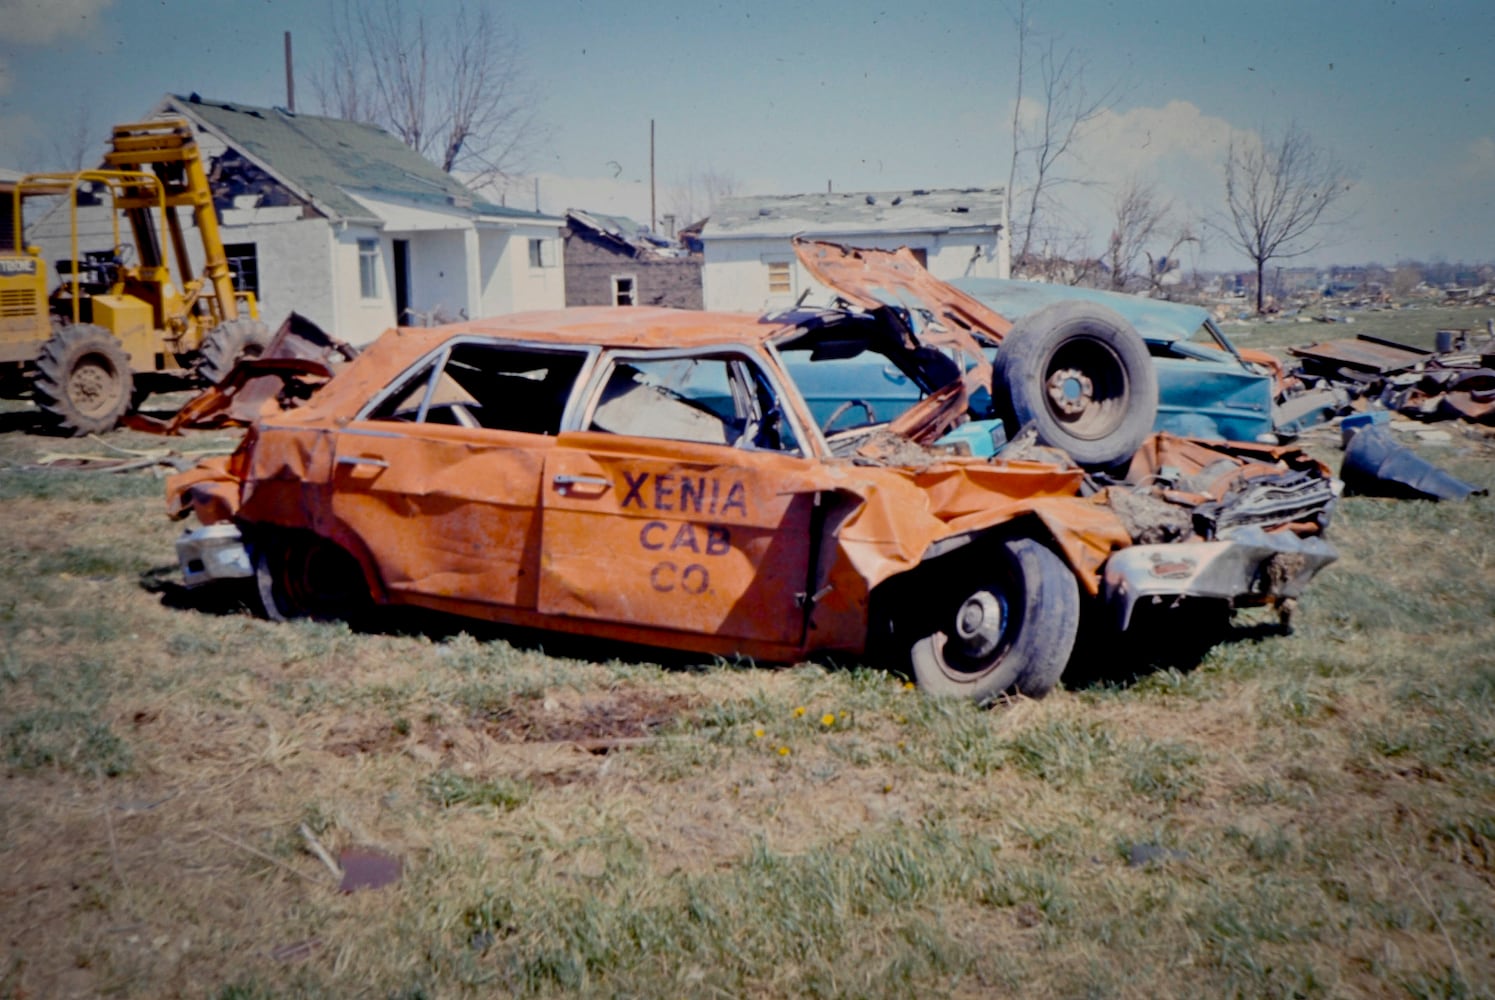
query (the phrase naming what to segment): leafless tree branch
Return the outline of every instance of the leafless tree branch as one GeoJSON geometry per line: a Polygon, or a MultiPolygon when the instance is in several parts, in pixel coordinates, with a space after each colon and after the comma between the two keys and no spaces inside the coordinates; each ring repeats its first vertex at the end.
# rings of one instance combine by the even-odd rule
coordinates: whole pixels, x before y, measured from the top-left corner
{"type": "Polygon", "coordinates": [[[1314,237],[1333,221],[1331,210],[1354,185],[1348,170],[1330,154],[1316,147],[1311,137],[1295,123],[1290,123],[1278,134],[1232,140],[1225,159],[1226,215],[1211,224],[1233,248],[1240,250],[1257,265],[1257,313],[1264,309],[1264,273],[1267,260],[1300,256],[1319,248],[1323,239],[1314,237]]]}
{"type": "Polygon", "coordinates": [[[448,19],[430,17],[423,6],[403,0],[340,1],[334,8],[328,31],[329,62],[313,75],[313,88],[324,113],[385,128],[446,171],[462,170],[472,173],[475,184],[516,172],[543,131],[536,115],[538,99],[524,75],[522,41],[487,7],[465,0],[448,19]]]}
{"type": "Polygon", "coordinates": [[[1118,85],[1107,86],[1097,94],[1086,85],[1086,62],[1074,49],[1060,49],[1051,39],[1038,56],[1037,85],[1041,107],[1035,121],[1025,121],[1023,103],[1030,75],[1030,49],[1033,44],[1029,2],[1019,0],[1015,9],[1009,9],[1017,34],[1016,91],[1011,128],[1012,148],[1007,192],[1010,204],[1014,260],[1031,260],[1038,256],[1041,243],[1053,241],[1055,208],[1054,188],[1087,182],[1062,174],[1062,165],[1088,127],[1119,100],[1118,85]]]}

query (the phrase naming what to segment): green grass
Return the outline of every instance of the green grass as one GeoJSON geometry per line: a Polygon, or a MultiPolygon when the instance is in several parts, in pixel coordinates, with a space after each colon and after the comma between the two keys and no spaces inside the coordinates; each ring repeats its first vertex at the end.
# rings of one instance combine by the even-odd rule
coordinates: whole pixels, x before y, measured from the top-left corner
{"type": "MultiPolygon", "coordinates": [[[[1312,585],[1290,636],[1263,613],[1240,615],[1228,640],[1186,663],[1128,663],[1078,689],[987,710],[927,698],[882,671],[818,664],[773,668],[714,660],[670,664],[546,653],[549,637],[261,622],[230,602],[197,605],[168,589],[177,526],[164,520],[156,476],[13,470],[44,453],[99,446],[13,434],[0,438],[0,493],[6,500],[0,602],[0,896],[0,997],[67,995],[258,997],[639,996],[1491,996],[1495,986],[1495,644],[1495,500],[1440,505],[1346,498],[1332,533],[1343,557],[1312,585]],[[303,825],[332,854],[361,844],[399,855],[405,874],[395,886],[344,896],[299,831],[303,825]],[[622,748],[590,753],[582,744],[611,738],[622,748]]],[[[1490,448],[1461,438],[1447,454],[1475,481],[1495,487],[1490,448]]]]}

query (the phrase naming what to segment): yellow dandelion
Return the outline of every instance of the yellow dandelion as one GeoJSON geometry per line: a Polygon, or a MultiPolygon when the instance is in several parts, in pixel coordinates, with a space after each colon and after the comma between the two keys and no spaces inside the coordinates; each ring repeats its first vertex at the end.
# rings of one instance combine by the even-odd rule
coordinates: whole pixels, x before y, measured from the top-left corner
{"type": "Polygon", "coordinates": [[[765,730],[760,727],[753,730],[753,736],[760,739],[765,736],[765,730]]]}
{"type": "Polygon", "coordinates": [[[806,710],[804,706],[796,706],[793,711],[793,715],[796,717],[801,717],[805,714],[806,710]]]}
{"type": "Polygon", "coordinates": [[[791,752],[789,747],[785,746],[780,746],[778,749],[778,754],[781,756],[788,756],[791,752]]]}
{"type": "Polygon", "coordinates": [[[848,712],[844,710],[839,712],[839,717],[842,719],[846,719],[848,716],[848,712]]]}
{"type": "Polygon", "coordinates": [[[903,685],[903,690],[913,690],[916,686],[915,682],[911,681],[906,681],[903,685]]]}
{"type": "Polygon", "coordinates": [[[836,720],[835,714],[828,712],[821,717],[821,724],[826,727],[834,726],[836,720]]]}

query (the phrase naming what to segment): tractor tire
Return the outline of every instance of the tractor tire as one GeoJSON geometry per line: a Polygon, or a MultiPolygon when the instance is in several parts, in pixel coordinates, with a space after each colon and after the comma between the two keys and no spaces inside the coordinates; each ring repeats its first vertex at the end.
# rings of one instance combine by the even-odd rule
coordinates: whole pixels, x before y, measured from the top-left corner
{"type": "Polygon", "coordinates": [[[1010,439],[1029,422],[1035,426],[1039,443],[1064,450],[1078,465],[1091,470],[1108,470],[1129,461],[1155,424],[1158,406],[1157,376],[1145,342],[1126,320],[1109,308],[1093,303],[1075,301],[1057,303],[1020,320],[1004,339],[997,353],[993,378],[993,398],[999,399],[1010,439]]]}
{"type": "Polygon", "coordinates": [[[221,323],[205,337],[200,348],[195,370],[200,378],[209,385],[220,385],[240,359],[260,357],[272,337],[264,321],[243,317],[221,323]]]}
{"type": "Polygon", "coordinates": [[[36,374],[33,384],[33,398],[39,408],[65,432],[77,436],[111,430],[131,407],[133,392],[133,377],[128,356],[120,343],[108,330],[91,323],[59,327],[46,343],[36,361],[36,374]]]}
{"type": "Polygon", "coordinates": [[[909,653],[911,670],[919,687],[931,695],[966,698],[985,706],[1009,691],[1040,699],[1055,687],[1067,665],[1078,634],[1080,611],[1079,587],[1073,572],[1053,550],[1030,538],[1013,538],[1000,543],[995,561],[987,563],[978,577],[959,584],[941,582],[923,594],[921,600],[934,602],[919,609],[920,620],[909,653]]]}

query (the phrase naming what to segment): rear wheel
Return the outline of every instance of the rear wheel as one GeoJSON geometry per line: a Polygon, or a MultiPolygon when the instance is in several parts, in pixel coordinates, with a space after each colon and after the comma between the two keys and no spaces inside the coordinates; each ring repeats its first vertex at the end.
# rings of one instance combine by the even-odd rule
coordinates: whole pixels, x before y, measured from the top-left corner
{"type": "Polygon", "coordinates": [[[62,429],[75,436],[111,430],[131,407],[133,379],[128,356],[117,339],[104,328],[89,323],[60,327],[45,344],[36,362],[37,373],[33,386],[34,399],[41,410],[55,420],[62,429]]]}
{"type": "Polygon", "coordinates": [[[994,396],[1000,400],[1004,389],[1009,438],[1028,422],[1034,424],[1040,443],[1065,450],[1078,465],[1093,469],[1107,469],[1128,461],[1152,430],[1157,415],[1158,391],[1156,374],[1144,341],[1118,313],[1098,304],[1074,300],[1049,306],[1017,323],[1002,342],[994,365],[994,396]]]}
{"type": "Polygon", "coordinates": [[[252,545],[257,590],[264,616],[276,622],[307,618],[320,621],[355,618],[368,608],[370,599],[361,568],[355,559],[339,546],[310,532],[281,529],[260,529],[252,545]]]}
{"type": "Polygon", "coordinates": [[[272,337],[265,323],[259,320],[243,317],[221,323],[203,339],[195,371],[210,385],[221,384],[240,359],[260,357],[272,337]]]}
{"type": "Polygon", "coordinates": [[[995,560],[985,564],[979,575],[961,574],[967,582],[930,595],[909,654],[916,682],[931,695],[965,697],[984,705],[1012,689],[1030,697],[1043,697],[1057,684],[1067,664],[1077,636],[1080,610],[1078,586],[1072,571],[1054,552],[1032,539],[1016,538],[1001,543],[995,560]]]}

